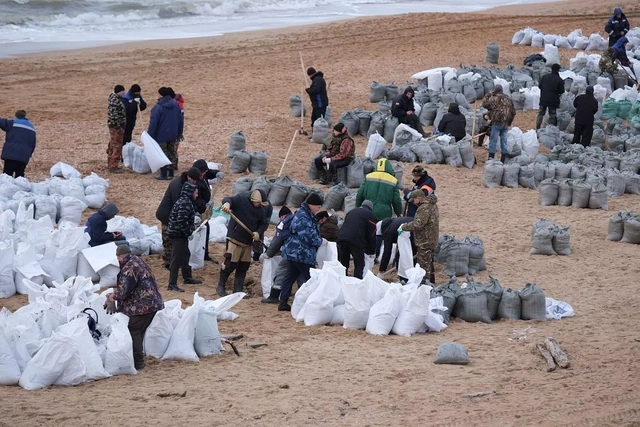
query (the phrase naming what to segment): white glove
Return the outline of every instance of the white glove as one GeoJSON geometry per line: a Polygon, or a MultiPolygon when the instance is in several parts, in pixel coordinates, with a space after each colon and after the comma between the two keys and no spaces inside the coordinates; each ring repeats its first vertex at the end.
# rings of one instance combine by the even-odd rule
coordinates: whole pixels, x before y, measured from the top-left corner
{"type": "Polygon", "coordinates": [[[259,241],[260,239],[259,233],[255,232],[253,232],[252,237],[253,235],[253,240],[255,241],[259,241]]]}
{"type": "Polygon", "coordinates": [[[328,158],[324,158],[324,161],[328,166],[331,162],[331,158],[327,157],[328,158]]]}
{"type": "Polygon", "coordinates": [[[141,99],[139,98],[134,98],[134,101],[139,104],[141,101],[141,99]]]}
{"type": "Polygon", "coordinates": [[[216,175],[216,178],[221,179],[222,179],[226,176],[225,175],[223,172],[218,172],[216,175]]]}
{"type": "Polygon", "coordinates": [[[200,217],[196,215],[194,219],[194,223],[196,226],[200,224],[201,223],[201,219],[200,217]]]}

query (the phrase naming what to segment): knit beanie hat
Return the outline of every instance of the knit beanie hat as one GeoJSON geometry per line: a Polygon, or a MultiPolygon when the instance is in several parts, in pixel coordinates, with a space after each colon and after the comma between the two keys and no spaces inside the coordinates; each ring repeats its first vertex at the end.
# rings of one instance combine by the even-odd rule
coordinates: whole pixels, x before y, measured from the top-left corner
{"type": "Polygon", "coordinates": [[[334,130],[338,132],[342,132],[344,129],[345,125],[342,123],[338,123],[333,127],[333,131],[334,130]]]}
{"type": "Polygon", "coordinates": [[[292,213],[290,209],[286,206],[283,206],[280,210],[278,214],[279,217],[285,216],[290,214],[292,213]]]}
{"type": "Polygon", "coordinates": [[[116,256],[126,255],[127,254],[131,253],[131,250],[129,245],[128,244],[124,244],[122,245],[118,245],[116,251],[116,256]]]}
{"type": "Polygon", "coordinates": [[[306,203],[309,205],[321,206],[323,203],[323,197],[316,193],[312,193],[306,198],[306,203]]]}
{"type": "Polygon", "coordinates": [[[316,74],[316,71],[314,67],[309,67],[306,72],[307,72],[308,77],[309,76],[313,76],[312,75],[316,74]]]}
{"type": "Polygon", "coordinates": [[[199,180],[200,178],[201,171],[196,167],[193,167],[188,170],[187,175],[190,178],[194,180],[199,180]]]}

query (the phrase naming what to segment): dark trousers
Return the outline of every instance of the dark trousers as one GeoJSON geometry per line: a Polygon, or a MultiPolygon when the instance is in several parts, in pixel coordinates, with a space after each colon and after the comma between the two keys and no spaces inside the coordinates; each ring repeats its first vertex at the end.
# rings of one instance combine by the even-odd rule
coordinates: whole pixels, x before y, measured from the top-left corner
{"type": "MultiPolygon", "coordinates": [[[[386,272],[390,261],[394,242],[397,243],[397,238],[395,242],[391,239],[389,239],[384,241],[384,248],[382,257],[380,262],[379,269],[380,272],[386,272]]],[[[413,253],[416,253],[416,248],[412,234],[410,238],[413,253]]],[[[394,265],[397,269],[398,256],[398,252],[396,252],[396,256],[394,261],[394,265]]]]}
{"type": "Polygon", "coordinates": [[[382,246],[383,242],[383,237],[380,235],[376,235],[376,247],[375,258],[377,259],[380,254],[380,250],[382,246]]]}
{"type": "Polygon", "coordinates": [[[14,160],[4,160],[4,164],[3,173],[16,178],[19,177],[24,177],[24,174],[27,163],[22,162],[14,160]]]}
{"type": "Polygon", "coordinates": [[[312,107],[311,124],[312,129],[313,128],[314,123],[318,118],[323,117],[325,116],[327,107],[326,106],[322,107],[314,107],[316,106],[312,107]]]}
{"type": "Polygon", "coordinates": [[[552,125],[557,126],[557,107],[546,106],[540,105],[540,106],[536,121],[536,129],[539,129],[541,127],[543,119],[547,110],[549,114],[548,124],[552,125]]]}
{"type": "MultiPolygon", "coordinates": [[[[346,160],[338,160],[334,161],[332,160],[329,164],[329,173],[334,175],[337,173],[337,169],[340,168],[345,167],[349,165],[350,161],[346,160]]],[[[322,161],[324,155],[320,155],[314,159],[314,163],[318,172],[322,172],[326,171],[325,165],[322,161]]]]}
{"type": "Polygon", "coordinates": [[[338,260],[348,271],[351,257],[353,257],[354,265],[354,269],[353,276],[360,279],[363,279],[363,272],[365,264],[365,253],[364,248],[361,248],[351,243],[345,242],[337,242],[338,256],[338,260]]]}
{"type": "Polygon", "coordinates": [[[189,264],[190,252],[188,245],[188,238],[174,238],[170,238],[172,250],[169,271],[170,269],[169,280],[169,285],[177,285],[178,271],[181,270],[183,279],[187,279],[192,277],[191,272],[191,268],[189,264]]]}
{"type": "Polygon", "coordinates": [[[591,141],[593,134],[593,125],[589,125],[575,124],[574,137],[572,143],[575,144],[581,144],[585,147],[590,146],[591,141]]]}
{"type": "Polygon", "coordinates": [[[130,316],[128,326],[129,331],[132,338],[134,364],[137,371],[145,367],[144,359],[143,344],[145,334],[147,329],[151,323],[156,313],[156,311],[148,314],[142,315],[130,316]]]}
{"type": "Polygon", "coordinates": [[[126,126],[124,131],[123,144],[123,145],[127,143],[132,141],[132,135],[134,128],[134,126],[128,127],[130,126],[126,126]]]}
{"type": "Polygon", "coordinates": [[[419,120],[418,116],[415,114],[410,114],[412,115],[407,115],[400,118],[399,117],[399,122],[403,124],[409,125],[409,126],[423,135],[425,134],[425,133],[419,120]]]}
{"type": "Polygon", "coordinates": [[[280,297],[279,299],[281,303],[287,303],[291,293],[293,284],[296,280],[300,283],[306,283],[310,278],[310,270],[311,266],[309,265],[294,261],[286,260],[282,260],[280,265],[284,264],[283,268],[284,274],[282,275],[280,297]]]}

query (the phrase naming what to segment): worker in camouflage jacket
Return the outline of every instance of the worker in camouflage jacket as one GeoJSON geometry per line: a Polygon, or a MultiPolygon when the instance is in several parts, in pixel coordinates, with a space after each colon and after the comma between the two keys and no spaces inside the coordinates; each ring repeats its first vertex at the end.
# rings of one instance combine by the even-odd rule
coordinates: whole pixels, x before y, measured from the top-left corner
{"type": "Polygon", "coordinates": [[[192,270],[189,264],[191,254],[189,249],[188,240],[192,238],[193,233],[195,230],[195,221],[196,211],[194,202],[198,195],[196,184],[187,181],[183,185],[180,195],[172,207],[168,223],[168,235],[171,241],[172,251],[169,270],[170,270],[168,289],[172,291],[185,292],[177,286],[178,271],[181,270],[185,284],[201,284],[203,281],[192,278],[192,270]]]}
{"type": "Polygon", "coordinates": [[[491,122],[491,129],[489,149],[489,159],[494,159],[498,137],[500,140],[501,160],[503,164],[506,159],[507,147],[507,139],[508,129],[515,117],[516,112],[511,98],[503,92],[502,86],[498,84],[495,87],[494,91],[486,94],[481,107],[488,109],[491,122]]]}
{"type": "Polygon", "coordinates": [[[108,168],[110,172],[117,173],[122,172],[120,165],[123,144],[124,132],[126,124],[126,109],[122,98],[125,93],[124,85],[116,85],[113,92],[109,95],[108,104],[108,125],[110,136],[107,152],[108,158],[108,168]]]}
{"type": "Polygon", "coordinates": [[[416,256],[417,262],[426,272],[425,278],[429,279],[431,283],[435,283],[435,275],[433,261],[433,255],[438,243],[439,231],[439,212],[437,204],[437,196],[431,191],[420,189],[412,193],[413,202],[418,206],[414,220],[399,227],[399,233],[406,231],[412,232],[416,248],[416,256]]]}

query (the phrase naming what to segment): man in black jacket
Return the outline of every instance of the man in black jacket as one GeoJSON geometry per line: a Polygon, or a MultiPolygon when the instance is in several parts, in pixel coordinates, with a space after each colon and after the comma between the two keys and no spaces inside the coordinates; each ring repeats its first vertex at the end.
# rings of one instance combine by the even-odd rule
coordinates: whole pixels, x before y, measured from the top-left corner
{"type": "Polygon", "coordinates": [[[404,197],[406,202],[406,217],[414,217],[417,210],[417,206],[413,202],[411,195],[412,192],[418,189],[424,189],[430,192],[436,190],[436,182],[429,174],[427,170],[422,165],[416,165],[412,171],[412,180],[414,184],[411,188],[407,188],[403,190],[404,197]]]}
{"type": "Polygon", "coordinates": [[[323,72],[317,71],[312,67],[307,68],[307,74],[311,80],[311,86],[305,90],[309,95],[312,106],[311,125],[312,130],[315,120],[325,116],[327,107],[329,103],[327,92],[327,87],[323,72]]]}
{"type": "MultiPolygon", "coordinates": [[[[414,217],[404,216],[391,219],[389,218],[382,221],[381,228],[383,243],[383,252],[379,268],[379,272],[382,273],[386,272],[390,261],[394,243],[397,244],[398,236],[398,229],[401,225],[412,221],[414,217]]],[[[415,254],[415,246],[413,240],[413,236],[411,236],[411,242],[415,254]]]]}
{"type": "Polygon", "coordinates": [[[564,80],[559,76],[560,64],[553,64],[551,67],[551,73],[545,74],[542,78],[539,85],[540,93],[540,107],[536,122],[536,129],[540,128],[547,109],[549,112],[549,118],[548,123],[557,127],[557,119],[556,110],[560,105],[560,98],[564,91],[564,80]]]}
{"type": "Polygon", "coordinates": [[[362,280],[365,263],[365,253],[371,255],[375,254],[376,232],[376,225],[377,221],[373,211],[373,204],[370,200],[365,200],[360,207],[352,210],[346,215],[343,225],[340,229],[337,245],[339,262],[348,270],[350,262],[350,258],[353,257],[354,263],[354,271],[353,276],[362,280]]]}
{"type": "Polygon", "coordinates": [[[264,208],[269,204],[259,190],[254,190],[249,197],[241,195],[226,197],[222,200],[222,211],[228,213],[233,210],[234,214],[250,231],[245,230],[234,218],[230,219],[228,226],[226,252],[224,256],[224,264],[221,269],[217,290],[218,296],[226,296],[225,288],[226,282],[231,273],[235,270],[234,292],[242,292],[246,273],[250,266],[252,247],[252,242],[260,240],[260,231],[264,232],[268,223],[265,223],[264,208]]]}
{"type": "MultiPolygon", "coordinates": [[[[208,207],[212,207],[211,193],[211,187],[208,181],[216,178],[221,180],[224,176],[224,173],[214,169],[209,169],[207,162],[203,159],[198,159],[193,163],[193,167],[197,168],[200,173],[199,177],[195,183],[198,190],[198,198],[195,202],[195,206],[197,213],[201,215],[206,211],[208,207]]],[[[210,233],[210,227],[208,223],[205,225],[206,229],[206,240],[204,260],[207,261],[214,261],[209,255],[209,250],[208,245],[210,233]]]]}
{"type": "Polygon", "coordinates": [[[581,144],[585,147],[589,146],[593,135],[594,117],[598,110],[598,103],[594,96],[594,89],[592,86],[588,86],[585,93],[576,97],[574,101],[574,107],[576,108],[574,137],[572,143],[575,144],[581,144]]]}
{"type": "Polygon", "coordinates": [[[605,26],[605,32],[609,34],[608,44],[610,48],[622,37],[626,35],[630,28],[630,26],[626,16],[619,7],[614,8],[614,12],[607,22],[605,26]]]}
{"type": "Polygon", "coordinates": [[[419,132],[424,136],[426,135],[419,121],[419,117],[415,114],[414,99],[413,101],[414,93],[414,89],[408,86],[401,95],[399,95],[392,101],[391,112],[394,117],[397,117],[400,123],[408,125],[419,132]]]}
{"type": "Polygon", "coordinates": [[[169,283],[168,289],[172,291],[183,292],[183,290],[177,286],[178,270],[181,270],[185,284],[201,284],[203,281],[192,278],[192,270],[189,264],[190,255],[191,255],[188,245],[188,241],[195,230],[195,218],[196,212],[194,204],[198,194],[195,184],[186,181],[182,187],[180,195],[172,207],[168,223],[168,235],[171,241],[172,251],[170,266],[169,283]]]}
{"type": "Polygon", "coordinates": [[[133,84],[127,93],[122,97],[122,101],[125,107],[126,121],[123,140],[123,144],[125,144],[132,141],[132,134],[135,127],[138,111],[143,111],[147,109],[147,104],[141,96],[141,87],[137,84],[133,84]]]}
{"type": "Polygon", "coordinates": [[[182,191],[183,186],[185,182],[196,183],[200,176],[200,172],[197,168],[193,167],[187,171],[172,180],[167,189],[156,212],[156,217],[161,223],[162,238],[164,251],[163,252],[163,259],[165,268],[169,269],[172,252],[171,240],[168,235],[168,224],[171,211],[175,203],[178,199],[182,191]]]}
{"type": "Polygon", "coordinates": [[[441,133],[450,135],[454,137],[456,141],[459,141],[466,136],[466,117],[460,112],[458,103],[453,102],[449,104],[448,112],[442,118],[438,125],[438,131],[441,133]]]}

